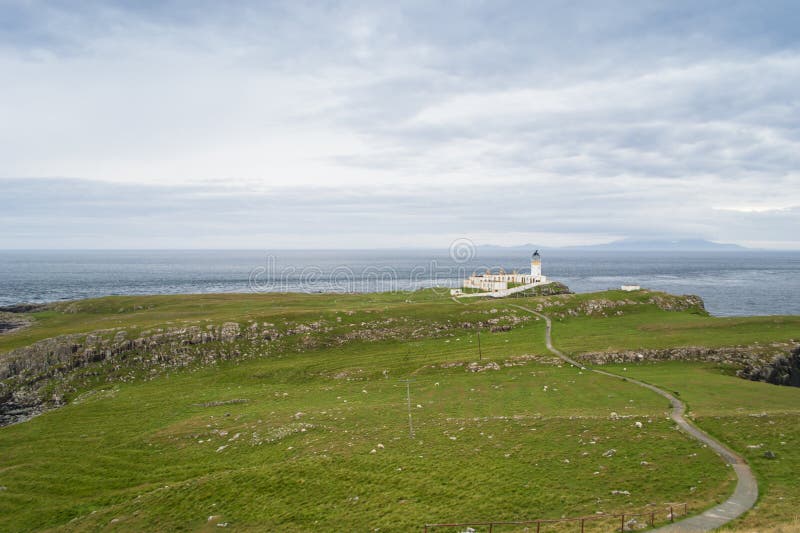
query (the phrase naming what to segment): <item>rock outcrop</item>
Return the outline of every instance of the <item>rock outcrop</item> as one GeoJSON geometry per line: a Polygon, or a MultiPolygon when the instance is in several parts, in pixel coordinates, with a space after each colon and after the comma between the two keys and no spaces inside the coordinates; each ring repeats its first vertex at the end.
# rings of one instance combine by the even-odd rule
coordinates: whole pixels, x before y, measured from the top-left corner
{"type": "Polygon", "coordinates": [[[569,287],[560,282],[551,282],[546,284],[537,286],[512,296],[516,297],[547,296],[567,294],[573,294],[569,287]]]}
{"type": "Polygon", "coordinates": [[[766,351],[765,346],[744,346],[711,348],[705,347],[689,346],[664,349],[650,349],[602,352],[590,352],[574,356],[579,360],[588,364],[600,365],[616,363],[629,363],[653,361],[702,361],[742,367],[749,364],[758,366],[765,364],[774,358],[774,352],[766,351]]]}
{"type": "Polygon", "coordinates": [[[494,309],[491,318],[473,314],[457,322],[447,320],[439,322],[405,317],[389,317],[359,322],[342,323],[338,320],[317,320],[309,322],[286,322],[279,324],[253,322],[242,324],[236,322],[168,328],[156,328],[132,334],[122,330],[108,330],[50,338],[0,355],[0,426],[24,420],[46,409],[63,405],[77,391],[102,383],[152,379],[167,372],[191,366],[208,366],[227,360],[269,356],[274,354],[298,352],[356,342],[372,342],[396,339],[411,340],[442,336],[456,336],[462,328],[485,328],[494,331],[505,331],[532,318],[526,315],[494,309]]]}
{"type": "Polygon", "coordinates": [[[771,345],[759,345],[709,348],[705,347],[683,347],[653,350],[635,350],[611,352],[591,352],[578,355],[575,358],[587,364],[601,365],[616,363],[634,363],[652,361],[698,361],[718,363],[735,369],[737,376],[754,381],[760,381],[780,385],[800,387],[800,345],[793,348],[788,344],[776,343],[771,345]]]}
{"type": "Polygon", "coordinates": [[[0,313],[29,313],[46,310],[46,309],[50,308],[51,304],[40,304],[23,303],[15,305],[5,306],[0,307],[0,313]]]}
{"type": "Polygon", "coordinates": [[[23,315],[20,315],[8,312],[0,312],[0,335],[23,329],[32,323],[31,319],[23,315]]]}
{"type": "Polygon", "coordinates": [[[642,290],[629,297],[619,299],[603,298],[596,298],[584,299],[563,294],[544,299],[536,304],[535,309],[539,312],[545,313],[555,319],[566,319],[571,317],[590,316],[597,317],[620,316],[635,310],[637,307],[650,305],[665,311],[678,312],[691,312],[702,315],[707,315],[703,300],[697,295],[673,295],[642,290]]]}
{"type": "Polygon", "coordinates": [[[741,377],[755,381],[761,381],[778,385],[791,386],[800,387],[800,344],[787,355],[780,355],[774,358],[771,362],[760,364],[747,363],[737,374],[741,377]]]}

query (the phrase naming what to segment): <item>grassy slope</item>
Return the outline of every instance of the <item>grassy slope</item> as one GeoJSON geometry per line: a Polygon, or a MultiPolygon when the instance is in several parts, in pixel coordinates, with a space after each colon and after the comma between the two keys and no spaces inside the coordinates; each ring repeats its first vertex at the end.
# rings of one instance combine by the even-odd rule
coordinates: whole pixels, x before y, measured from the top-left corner
{"type": "MultiPolygon", "coordinates": [[[[796,523],[800,506],[800,481],[794,474],[800,467],[800,390],[741,380],[731,375],[729,369],[708,364],[664,362],[656,364],[631,364],[607,367],[621,373],[626,368],[626,373],[678,393],[687,403],[698,424],[747,458],[759,479],[761,495],[756,509],[737,522],[734,527],[760,529],[776,523],[796,523]],[[778,460],[767,460],[762,455],[769,448],[779,455],[778,460]],[[761,444],[761,448],[749,448],[761,444]]],[[[716,346],[761,345],[800,341],[800,316],[784,316],[719,318],[689,313],[665,313],[652,309],[613,317],[571,318],[555,324],[557,346],[571,353],[688,346],[716,346]]]]}
{"type": "Polygon", "coordinates": [[[800,466],[800,389],[745,381],[722,372],[714,365],[678,363],[661,363],[657,364],[639,364],[610,367],[621,374],[627,374],[678,392],[688,404],[697,424],[729,445],[746,458],[753,468],[759,480],[761,495],[756,508],[736,523],[735,527],[756,529],[776,523],[800,520],[800,480],[796,474],[800,466]],[[778,454],[774,461],[763,457],[766,449],[778,454]]]}
{"type": "Polygon", "coordinates": [[[226,321],[271,320],[276,319],[293,320],[317,317],[321,313],[349,310],[365,312],[384,312],[390,304],[399,314],[413,306],[417,316],[429,316],[433,319],[448,314],[447,308],[456,307],[456,303],[433,291],[419,291],[414,293],[378,293],[362,295],[329,295],[290,293],[282,294],[226,294],[147,296],[117,296],[60,304],[51,309],[29,315],[36,321],[32,326],[16,333],[0,337],[0,353],[46,338],[73,333],[85,333],[98,330],[118,328],[134,331],[160,326],[194,324],[203,321],[219,323],[226,321]]]}
{"type": "Polygon", "coordinates": [[[639,312],[611,317],[580,317],[556,322],[559,334],[559,347],[571,353],[594,351],[609,351],[645,348],[655,349],[682,346],[703,346],[712,347],[763,344],[793,340],[800,341],[800,316],[775,316],[722,318],[686,313],[667,313],[653,308],[639,312]]]}
{"type": "MultiPolygon", "coordinates": [[[[665,419],[666,403],[656,395],[622,382],[534,362],[481,373],[437,366],[438,362],[476,360],[475,334],[468,331],[446,338],[403,342],[353,343],[334,349],[286,354],[164,376],[150,382],[116,385],[87,393],[79,402],[0,432],[0,530],[59,528],[89,530],[111,525],[128,530],[200,529],[212,515],[238,529],[358,529],[407,530],[427,521],[548,517],[634,508],[652,502],[688,500],[695,510],[720,499],[730,490],[730,474],[712,454],[676,432],[665,419]],[[403,385],[395,379],[414,375],[413,408],[417,439],[408,439],[403,385]],[[639,417],[646,427],[635,431],[632,419],[608,420],[610,411],[639,417]],[[198,403],[244,398],[246,403],[204,408],[198,403]],[[630,490],[631,496],[612,496],[610,490],[630,490]],[[611,459],[601,455],[611,447],[618,451],[611,459]]],[[[51,335],[120,327],[130,331],[162,325],[204,321],[308,319],[349,310],[356,313],[345,320],[360,320],[367,311],[383,316],[457,320],[466,313],[486,313],[520,301],[471,302],[463,306],[430,290],[411,294],[343,295],[219,295],[172,297],[114,297],[66,305],[72,313],[49,311],[37,314],[35,327],[0,339],[0,352],[51,335]]],[[[730,321],[645,307],[612,319],[571,318],[555,324],[556,343],[571,350],[605,349],[613,323],[621,333],[615,348],[634,348],[655,345],[718,343],[728,329],[737,343],[785,341],[798,336],[798,318],[781,318],[775,327],[764,327],[765,319],[730,321]]],[[[523,354],[544,354],[542,322],[532,321],[509,332],[482,334],[483,358],[501,361],[523,354]]],[[[726,377],[734,388],[721,391],[717,408],[733,405],[741,386],[752,387],[754,399],[776,388],[726,377]]],[[[787,509],[776,508],[776,516],[787,519],[787,509]]],[[[697,368],[687,364],[685,375],[697,368]]]]}
{"type": "MultiPolygon", "coordinates": [[[[286,375],[275,371],[270,361],[260,361],[177,375],[143,384],[127,385],[0,432],[2,483],[9,488],[0,499],[2,530],[49,527],[79,516],[70,528],[87,531],[119,519],[119,526],[134,530],[195,529],[214,514],[242,529],[363,529],[367,524],[386,530],[409,530],[427,521],[545,516],[634,508],[667,498],[690,499],[695,509],[721,497],[728,489],[728,474],[709,452],[677,433],[663,417],[664,401],[642,390],[569,369],[531,364],[494,372],[468,373],[461,369],[427,369],[415,375],[413,404],[416,439],[408,439],[403,384],[374,375],[353,381],[286,375]],[[249,399],[247,403],[204,408],[195,404],[237,398],[249,399]],[[609,421],[611,410],[644,421],[644,430],[635,430],[632,419],[609,421]],[[632,496],[611,496],[611,490],[630,490],[632,496]],[[611,459],[601,455],[611,447],[618,451],[611,459]],[[229,432],[223,437],[211,432],[216,428],[229,432]],[[277,441],[254,444],[271,436],[277,441]],[[690,494],[690,486],[703,488],[690,494]]],[[[354,350],[338,357],[354,357],[359,369],[364,367],[367,354],[354,350]]],[[[322,354],[306,354],[298,362],[313,368],[322,354]]],[[[392,365],[379,351],[373,355],[378,368],[392,365]]]]}
{"type": "MultiPolygon", "coordinates": [[[[650,293],[617,291],[538,298],[534,300],[472,300],[460,305],[450,300],[448,291],[442,289],[400,293],[346,294],[337,295],[315,294],[228,294],[145,296],[117,296],[60,304],[54,309],[32,314],[34,324],[24,330],[0,337],[0,353],[46,338],[71,333],[86,333],[98,330],[120,328],[134,332],[152,327],[230,321],[246,322],[250,320],[304,320],[347,310],[380,314],[384,316],[406,316],[434,320],[449,318],[457,320],[464,309],[506,308],[511,303],[544,302],[554,305],[554,310],[567,309],[592,299],[643,301],[650,293]]],[[[623,316],[570,317],[556,320],[560,333],[560,347],[573,352],[680,346],[720,346],[800,340],[800,316],[719,318],[693,312],[665,312],[652,306],[622,307],[623,316]]]]}

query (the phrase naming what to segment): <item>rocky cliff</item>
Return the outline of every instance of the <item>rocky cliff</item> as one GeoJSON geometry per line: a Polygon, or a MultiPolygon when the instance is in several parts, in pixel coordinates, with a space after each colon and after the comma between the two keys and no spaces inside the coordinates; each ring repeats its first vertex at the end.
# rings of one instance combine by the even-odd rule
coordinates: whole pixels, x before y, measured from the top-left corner
{"type": "Polygon", "coordinates": [[[800,387],[800,344],[785,355],[779,355],[769,362],[764,363],[753,362],[749,362],[738,372],[738,376],[755,381],[761,381],[778,385],[791,386],[800,387]]]}
{"type": "Polygon", "coordinates": [[[617,363],[631,363],[653,361],[702,361],[742,367],[747,364],[756,365],[762,365],[772,361],[775,356],[774,350],[766,350],[764,346],[744,346],[711,348],[695,346],[662,349],[648,349],[602,352],[590,352],[574,356],[587,364],[601,365],[617,363]]]}
{"type": "Polygon", "coordinates": [[[13,313],[0,311],[0,335],[12,332],[27,327],[32,321],[27,317],[13,313]]]}
{"type": "Polygon", "coordinates": [[[770,345],[759,345],[711,348],[694,346],[652,350],[638,350],[607,352],[593,352],[577,355],[576,358],[589,365],[601,365],[615,363],[634,363],[652,361],[695,361],[719,363],[733,368],[738,376],[750,380],[790,386],[800,386],[800,346],[794,346],[789,343],[774,343],[770,345]]]}
{"type": "Polygon", "coordinates": [[[436,322],[405,317],[387,317],[354,322],[341,317],[304,322],[285,321],[279,324],[254,322],[242,324],[236,322],[168,328],[156,328],[133,335],[123,330],[109,330],[55,337],[0,355],[0,426],[26,419],[46,409],[62,405],[78,391],[103,383],[151,379],[167,372],[191,366],[209,366],[223,361],[275,355],[341,345],[352,342],[371,342],[394,339],[407,341],[431,337],[454,335],[457,330],[481,328],[493,331],[505,331],[534,318],[524,313],[494,309],[479,313],[472,311],[460,321],[445,320],[436,322]]]}
{"type": "Polygon", "coordinates": [[[558,282],[552,282],[544,285],[540,285],[511,296],[514,297],[549,296],[567,294],[572,294],[572,291],[565,284],[558,282]]]}

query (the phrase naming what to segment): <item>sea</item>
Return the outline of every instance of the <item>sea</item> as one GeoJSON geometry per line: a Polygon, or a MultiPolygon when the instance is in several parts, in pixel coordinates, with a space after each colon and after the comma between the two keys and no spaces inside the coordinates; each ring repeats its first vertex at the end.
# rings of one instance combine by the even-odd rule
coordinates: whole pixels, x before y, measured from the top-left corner
{"type": "MultiPolygon", "coordinates": [[[[168,250],[0,251],[0,307],[22,303],[42,303],[114,295],[143,295],[189,293],[342,292],[404,291],[432,287],[458,287],[465,276],[488,269],[528,270],[531,251],[504,248],[450,249],[436,250],[168,250]]],[[[703,297],[708,311],[717,316],[774,315],[800,314],[800,252],[754,251],[685,252],[565,250],[541,250],[543,273],[553,280],[563,282],[576,292],[593,292],[631,284],[675,294],[694,294],[703,297]]]]}

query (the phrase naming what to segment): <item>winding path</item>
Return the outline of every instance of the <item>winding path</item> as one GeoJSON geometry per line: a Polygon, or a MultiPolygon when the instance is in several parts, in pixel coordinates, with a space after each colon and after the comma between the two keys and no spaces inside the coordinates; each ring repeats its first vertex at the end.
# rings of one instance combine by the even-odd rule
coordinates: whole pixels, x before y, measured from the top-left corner
{"type": "MultiPolygon", "coordinates": [[[[629,382],[649,389],[669,400],[672,407],[671,417],[683,431],[702,443],[708,445],[728,464],[732,466],[737,476],[737,484],[734,493],[724,502],[697,515],[654,530],[663,533],[694,532],[707,532],[723,526],[752,508],[758,498],[758,487],[756,479],[745,460],[727,447],[692,424],[684,418],[685,404],[674,396],[659,388],[645,382],[599,370],[591,369],[593,372],[617,379],[625,379],[629,382]]],[[[552,323],[549,317],[536,311],[519,305],[511,304],[512,306],[533,314],[545,320],[546,324],[545,340],[547,349],[566,362],[582,370],[588,370],[585,366],[567,356],[553,346],[551,338],[552,323]]]]}

